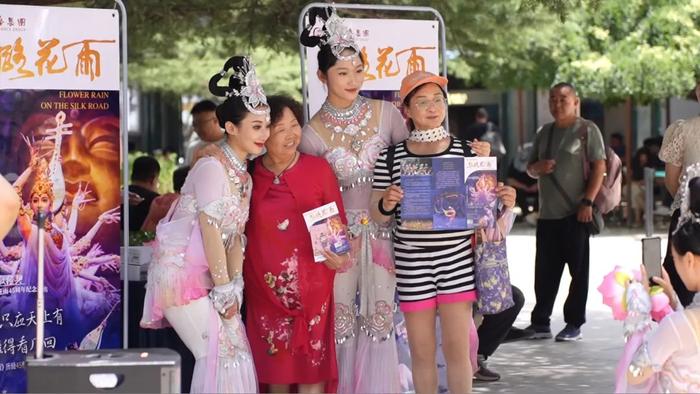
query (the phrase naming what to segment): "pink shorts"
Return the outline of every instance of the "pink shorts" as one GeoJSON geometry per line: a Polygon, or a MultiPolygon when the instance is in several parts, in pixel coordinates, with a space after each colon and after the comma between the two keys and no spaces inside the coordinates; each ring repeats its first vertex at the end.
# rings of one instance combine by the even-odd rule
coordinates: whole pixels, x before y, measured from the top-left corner
{"type": "Polygon", "coordinates": [[[477,299],[476,291],[471,291],[447,294],[437,294],[437,296],[428,299],[417,301],[399,301],[399,307],[402,312],[416,312],[431,309],[437,309],[438,305],[445,304],[463,302],[475,302],[477,299]]]}

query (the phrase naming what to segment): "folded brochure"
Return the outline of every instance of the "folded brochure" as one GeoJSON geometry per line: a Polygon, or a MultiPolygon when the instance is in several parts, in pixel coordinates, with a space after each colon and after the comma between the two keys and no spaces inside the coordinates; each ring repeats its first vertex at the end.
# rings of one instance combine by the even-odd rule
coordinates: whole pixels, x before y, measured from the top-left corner
{"type": "Polygon", "coordinates": [[[492,227],[495,221],[497,176],[496,157],[472,157],[444,156],[436,158],[406,158],[401,160],[401,185],[404,195],[401,205],[401,224],[403,228],[414,230],[459,230],[492,227]]]}
{"type": "Polygon", "coordinates": [[[329,250],[337,255],[348,253],[350,249],[349,239],[344,225],[340,216],[338,208],[335,202],[330,203],[303,213],[304,219],[311,237],[315,262],[321,262],[327,260],[323,254],[323,250],[329,250]]]}

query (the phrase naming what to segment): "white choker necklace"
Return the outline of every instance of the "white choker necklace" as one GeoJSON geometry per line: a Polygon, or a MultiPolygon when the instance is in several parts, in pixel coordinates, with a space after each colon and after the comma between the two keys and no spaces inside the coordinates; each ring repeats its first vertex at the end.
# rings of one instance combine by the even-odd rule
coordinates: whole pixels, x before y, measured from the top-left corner
{"type": "Polygon", "coordinates": [[[410,136],[408,138],[409,141],[418,142],[433,142],[441,140],[445,138],[449,137],[449,133],[445,129],[443,126],[432,129],[424,130],[414,130],[410,132],[410,136]]]}

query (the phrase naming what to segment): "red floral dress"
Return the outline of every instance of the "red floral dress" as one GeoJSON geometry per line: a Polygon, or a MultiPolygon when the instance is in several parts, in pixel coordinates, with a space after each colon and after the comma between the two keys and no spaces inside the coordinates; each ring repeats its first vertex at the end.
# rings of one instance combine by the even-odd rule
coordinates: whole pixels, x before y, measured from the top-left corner
{"type": "Polygon", "coordinates": [[[279,184],[273,183],[274,177],[257,159],[253,173],[253,188],[249,220],[246,230],[248,242],[244,267],[245,297],[247,308],[247,329],[259,382],[270,384],[316,383],[327,382],[326,391],[334,391],[337,377],[334,334],[333,295],[334,272],[321,263],[314,262],[311,240],[302,213],[334,201],[338,206],[342,219],[346,223],[342,200],[334,173],[324,159],[301,154],[298,162],[281,176],[279,184]]]}

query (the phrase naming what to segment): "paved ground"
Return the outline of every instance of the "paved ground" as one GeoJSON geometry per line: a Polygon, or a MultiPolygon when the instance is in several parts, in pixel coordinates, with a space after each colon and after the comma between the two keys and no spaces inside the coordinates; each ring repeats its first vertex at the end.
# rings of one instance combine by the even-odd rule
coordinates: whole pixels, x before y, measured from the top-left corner
{"type": "MultiPolygon", "coordinates": [[[[612,319],[610,309],[602,303],[602,298],[596,289],[602,279],[615,265],[630,266],[638,265],[641,261],[641,230],[614,229],[591,239],[591,269],[589,290],[587,324],[583,326],[583,340],[573,343],[558,343],[551,340],[523,341],[502,345],[489,360],[489,367],[502,374],[502,380],[494,383],[476,383],[474,392],[525,393],[561,393],[565,392],[588,393],[609,393],[613,391],[614,369],[623,344],[621,323],[612,319]]],[[[533,286],[535,244],[534,229],[526,227],[515,228],[507,240],[512,283],[524,291],[526,302],[515,325],[523,328],[529,324],[529,317],[535,301],[533,286]]],[[[552,329],[555,335],[563,326],[562,307],[568,289],[570,278],[565,269],[552,320],[552,329]]],[[[664,252],[667,238],[662,234],[655,234],[662,237],[664,252]]]]}

